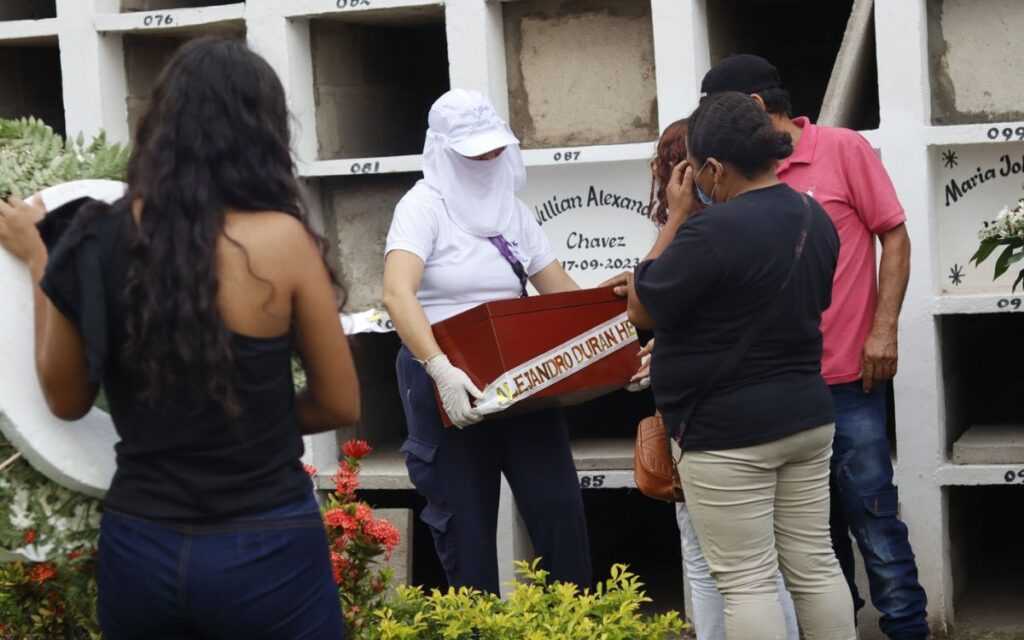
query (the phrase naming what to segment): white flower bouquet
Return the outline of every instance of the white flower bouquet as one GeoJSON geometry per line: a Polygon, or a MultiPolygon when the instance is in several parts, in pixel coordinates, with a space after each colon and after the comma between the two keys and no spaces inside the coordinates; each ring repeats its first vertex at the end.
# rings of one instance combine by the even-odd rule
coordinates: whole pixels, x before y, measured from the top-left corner
{"type": "MultiPolygon", "coordinates": [[[[970,261],[980,266],[998,247],[1004,247],[996,260],[993,279],[999,278],[1013,265],[1024,258],[1024,198],[1022,198],[1014,208],[1004,207],[994,223],[986,223],[984,228],[979,233],[980,246],[970,261]]],[[[1024,281],[1024,269],[1022,269],[1012,286],[1013,293],[1024,281]]]]}

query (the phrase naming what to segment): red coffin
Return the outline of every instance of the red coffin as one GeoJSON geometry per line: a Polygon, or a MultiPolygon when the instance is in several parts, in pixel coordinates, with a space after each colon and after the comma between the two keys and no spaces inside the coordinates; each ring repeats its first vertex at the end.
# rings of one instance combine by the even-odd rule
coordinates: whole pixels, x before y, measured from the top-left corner
{"type": "MultiPolygon", "coordinates": [[[[615,295],[610,287],[491,302],[476,307],[433,326],[433,333],[439,345],[453,365],[465,371],[478,388],[483,389],[502,375],[579,337],[625,313],[627,301],[615,295]]],[[[545,408],[578,404],[622,388],[627,385],[640,366],[639,349],[632,324],[617,322],[613,328],[589,344],[583,343],[557,359],[552,357],[514,378],[509,386],[514,394],[529,392],[534,386],[541,386],[546,373],[565,375],[549,386],[511,405],[505,410],[487,417],[494,418],[530,412],[545,408]]],[[[446,427],[452,424],[437,400],[446,427]]]]}

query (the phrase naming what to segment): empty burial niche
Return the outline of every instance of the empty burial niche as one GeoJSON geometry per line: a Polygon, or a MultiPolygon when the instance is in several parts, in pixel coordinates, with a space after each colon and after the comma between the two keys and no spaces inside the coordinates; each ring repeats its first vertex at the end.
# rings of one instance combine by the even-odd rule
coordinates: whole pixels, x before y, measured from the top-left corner
{"type": "Polygon", "coordinates": [[[947,440],[953,462],[964,464],[1024,464],[1024,406],[1020,401],[1020,390],[1024,384],[1024,373],[1017,364],[1024,358],[1024,345],[1018,340],[1024,316],[1008,314],[959,315],[945,316],[940,320],[947,440]]]}
{"type": "Polygon", "coordinates": [[[56,17],[56,0],[3,0],[0,4],[0,21],[29,20],[38,20],[56,17]]]}
{"type": "Polygon", "coordinates": [[[323,159],[370,157],[418,154],[422,152],[429,106],[449,88],[447,45],[442,8],[421,7],[399,11],[377,11],[346,15],[344,19],[317,19],[311,21],[311,31],[319,156],[323,159]]]}
{"type": "Polygon", "coordinates": [[[245,0],[121,0],[121,12],[151,11],[172,9],[193,8],[234,4],[241,4],[245,0]]]}
{"type": "Polygon", "coordinates": [[[973,632],[969,637],[988,638],[1020,638],[1024,623],[1024,589],[1020,589],[1020,573],[1024,563],[1024,545],[1020,545],[1020,532],[1024,526],[1024,511],[1018,507],[1024,500],[1024,486],[987,486],[983,487],[954,487],[949,489],[948,511],[951,563],[954,595],[953,620],[955,630],[973,632]]]}
{"type": "Polygon", "coordinates": [[[1020,37],[1020,25],[1024,24],[1024,3],[1008,0],[928,0],[928,33],[932,83],[932,121],[937,125],[1016,121],[1024,119],[1024,106],[1019,99],[1024,86],[1024,77],[1008,70],[1015,69],[1024,55],[1024,41],[1020,37]]]}
{"type": "Polygon", "coordinates": [[[162,70],[181,46],[194,37],[201,35],[216,35],[244,39],[244,30],[225,29],[216,31],[204,30],[196,33],[170,36],[124,35],[124,53],[127,87],[127,105],[128,118],[131,131],[135,131],[139,121],[147,109],[154,88],[162,70]]]}
{"type": "Polygon", "coordinates": [[[57,43],[35,46],[0,46],[0,87],[0,118],[17,118],[31,116],[41,119],[59,133],[65,134],[65,122],[60,55],[57,43]]]}
{"type": "Polygon", "coordinates": [[[784,88],[790,92],[794,115],[808,116],[815,123],[822,114],[827,118],[820,123],[863,130],[878,128],[879,119],[877,67],[875,50],[872,3],[861,0],[788,0],[784,2],[769,2],[762,0],[718,0],[708,3],[709,40],[712,65],[734,53],[756,54],[766,58],[778,68],[784,88]],[[834,75],[836,80],[831,95],[833,108],[822,111],[830,81],[834,75]],[[795,18],[808,27],[800,29],[798,37],[791,37],[795,18]]]}
{"type": "Polygon", "coordinates": [[[653,600],[643,606],[644,614],[682,609],[684,601],[682,567],[679,532],[674,504],[653,500],[633,489],[584,489],[583,496],[595,583],[608,579],[609,568],[614,564],[623,563],[641,578],[648,597],[653,600]]]}
{"type": "Polygon", "coordinates": [[[618,0],[525,0],[502,4],[509,92],[510,123],[525,148],[631,143],[655,140],[658,135],[657,103],[651,7],[649,1],[622,2],[618,0]]]}

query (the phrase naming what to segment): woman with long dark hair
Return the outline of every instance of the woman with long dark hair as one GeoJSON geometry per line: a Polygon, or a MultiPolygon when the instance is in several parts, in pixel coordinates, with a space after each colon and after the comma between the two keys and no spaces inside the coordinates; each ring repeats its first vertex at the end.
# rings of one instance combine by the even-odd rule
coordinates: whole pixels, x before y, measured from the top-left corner
{"type": "Polygon", "coordinates": [[[790,136],[776,132],[766,114],[745,94],[725,93],[706,98],[687,122],[687,162],[676,165],[668,190],[680,196],[653,248],[629,282],[629,317],[639,327],[654,330],[657,341],[652,363],[652,388],[676,457],[690,513],[712,576],[725,599],[725,632],[729,640],[785,639],[788,632],[776,577],[780,567],[794,600],[799,624],[808,639],[851,640],[855,636],[852,601],[830,542],[828,480],[835,412],[821,373],[821,313],[831,303],[831,286],[839,250],[838,235],[819,204],[779,182],[774,171],[778,161],[793,153],[790,136]],[[707,209],[692,217],[694,194],[707,209]]]}
{"type": "Polygon", "coordinates": [[[358,386],[351,354],[338,317],[337,284],[302,208],[289,147],[289,124],[283,88],[271,67],[243,44],[225,39],[200,39],[184,46],[163,72],[137,132],[127,174],[127,195],[112,205],[84,200],[55,246],[47,247],[36,228],[38,209],[15,198],[0,205],[0,244],[29,265],[35,283],[36,360],[40,382],[52,412],[71,421],[88,413],[102,384],[119,437],[116,474],[105,498],[98,565],[99,615],[105,638],[343,638],[344,629],[324,531],[310,481],[300,462],[303,435],[354,423],[359,417],[358,386]],[[295,394],[290,361],[297,351],[308,375],[308,388],[295,394]]]}

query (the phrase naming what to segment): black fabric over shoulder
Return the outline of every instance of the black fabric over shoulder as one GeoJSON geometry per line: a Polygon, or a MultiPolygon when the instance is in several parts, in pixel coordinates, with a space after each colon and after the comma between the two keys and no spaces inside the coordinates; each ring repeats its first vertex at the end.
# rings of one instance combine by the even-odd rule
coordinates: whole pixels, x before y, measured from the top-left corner
{"type": "Polygon", "coordinates": [[[37,226],[50,252],[48,264],[40,285],[55,307],[73,323],[82,334],[85,346],[87,381],[92,384],[102,383],[110,346],[106,277],[113,243],[120,227],[117,222],[121,217],[113,215],[114,206],[87,197],[67,204],[49,213],[37,226]]]}

